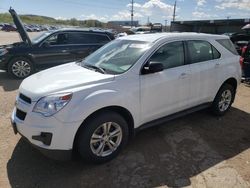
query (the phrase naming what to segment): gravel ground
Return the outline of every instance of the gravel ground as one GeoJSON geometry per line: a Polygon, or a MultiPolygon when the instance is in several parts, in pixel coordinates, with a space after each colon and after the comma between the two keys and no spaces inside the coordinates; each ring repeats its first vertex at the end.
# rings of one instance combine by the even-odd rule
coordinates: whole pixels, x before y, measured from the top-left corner
{"type": "MultiPolygon", "coordinates": [[[[80,161],[59,162],[48,159],[42,155],[17,135],[14,134],[10,124],[10,118],[20,81],[11,79],[5,72],[0,72],[0,187],[17,187],[21,188],[38,187],[156,187],[160,186],[165,187],[216,187],[220,188],[241,187],[250,187],[250,85],[241,84],[238,90],[235,103],[231,109],[224,117],[220,118],[214,117],[206,109],[164,124],[160,126],[151,128],[141,132],[133,139],[117,158],[107,164],[99,165],[94,165],[86,164],[80,161]]],[[[6,33],[0,32],[0,43],[3,44],[12,41],[18,41],[18,37],[16,33],[6,33]]]]}

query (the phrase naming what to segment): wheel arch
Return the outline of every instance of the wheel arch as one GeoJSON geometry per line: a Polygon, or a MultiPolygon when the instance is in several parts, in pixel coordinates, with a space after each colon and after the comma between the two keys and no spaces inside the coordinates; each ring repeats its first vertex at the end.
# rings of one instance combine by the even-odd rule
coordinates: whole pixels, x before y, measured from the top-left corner
{"type": "Polygon", "coordinates": [[[129,139],[134,137],[135,132],[134,129],[134,119],[130,111],[123,107],[119,106],[108,106],[97,110],[89,115],[81,124],[77,130],[75,135],[73,145],[73,149],[75,150],[77,142],[78,135],[80,131],[79,130],[83,128],[84,128],[84,124],[89,120],[99,113],[107,111],[112,111],[117,113],[123,117],[127,123],[128,124],[129,134],[129,139]]]}
{"type": "MultiPolygon", "coordinates": [[[[234,89],[236,93],[237,87],[237,79],[233,77],[232,77],[230,78],[229,78],[222,83],[215,96],[213,100],[213,102],[215,98],[220,90],[225,84],[227,84],[231,85],[234,89]]],[[[233,101],[234,103],[235,96],[233,97],[233,101]]]]}
{"type": "Polygon", "coordinates": [[[33,56],[27,55],[17,55],[10,57],[7,64],[6,65],[8,71],[9,62],[10,63],[13,59],[20,58],[25,58],[29,60],[32,64],[32,65],[34,68],[35,70],[35,66],[34,59],[31,57],[33,56]]]}
{"type": "Polygon", "coordinates": [[[225,81],[223,83],[221,86],[221,88],[224,84],[228,84],[231,85],[234,89],[236,92],[237,88],[237,80],[235,78],[231,77],[232,78],[229,78],[225,81]]]}

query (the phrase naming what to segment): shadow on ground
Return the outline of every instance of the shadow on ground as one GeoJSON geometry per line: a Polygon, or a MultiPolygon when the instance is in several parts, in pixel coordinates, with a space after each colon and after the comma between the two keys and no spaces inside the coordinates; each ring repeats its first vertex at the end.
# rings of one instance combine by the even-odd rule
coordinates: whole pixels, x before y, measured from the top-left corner
{"type": "Polygon", "coordinates": [[[12,187],[151,187],[165,185],[172,187],[179,187],[191,185],[190,178],[220,163],[226,159],[232,158],[250,147],[250,128],[249,124],[250,114],[235,108],[232,108],[225,117],[219,118],[212,116],[206,111],[201,111],[167,123],[163,125],[145,130],[139,133],[129,144],[117,158],[107,164],[99,165],[95,165],[85,164],[79,161],[63,162],[58,162],[45,158],[22,139],[19,141],[14,150],[11,158],[8,162],[7,167],[9,181],[12,187]]]}
{"type": "Polygon", "coordinates": [[[6,91],[12,91],[18,89],[22,81],[23,80],[19,80],[15,79],[8,74],[7,72],[1,71],[0,72],[0,88],[2,85],[3,90],[6,91]]]}

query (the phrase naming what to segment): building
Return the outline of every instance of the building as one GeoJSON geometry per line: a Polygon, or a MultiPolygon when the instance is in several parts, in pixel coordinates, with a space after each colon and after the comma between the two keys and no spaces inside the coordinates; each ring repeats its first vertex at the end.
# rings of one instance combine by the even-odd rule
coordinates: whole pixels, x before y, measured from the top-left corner
{"type": "Polygon", "coordinates": [[[249,23],[250,23],[250,18],[245,18],[247,19],[232,19],[212,20],[202,20],[182,21],[177,21],[171,22],[171,31],[186,32],[194,32],[209,33],[216,34],[231,33],[240,32],[242,27],[249,23]]]}
{"type": "MultiPolygon", "coordinates": [[[[131,21],[109,21],[108,24],[109,25],[124,26],[131,26],[131,21]]],[[[139,21],[133,21],[132,25],[136,27],[139,26],[139,21]]]]}

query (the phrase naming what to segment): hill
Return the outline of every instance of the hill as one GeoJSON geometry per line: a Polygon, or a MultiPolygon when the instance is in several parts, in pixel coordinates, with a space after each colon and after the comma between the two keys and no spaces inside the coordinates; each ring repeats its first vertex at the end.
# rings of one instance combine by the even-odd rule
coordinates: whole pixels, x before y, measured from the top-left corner
{"type": "MultiPolygon", "coordinates": [[[[39,24],[58,25],[67,25],[72,26],[91,27],[105,27],[106,25],[106,23],[101,22],[97,20],[78,20],[75,18],[74,18],[67,20],[58,20],[50,17],[37,15],[19,15],[19,16],[23,23],[32,24],[39,24]]],[[[13,21],[11,15],[8,13],[1,13],[0,16],[0,23],[13,23],[13,21]]]]}

